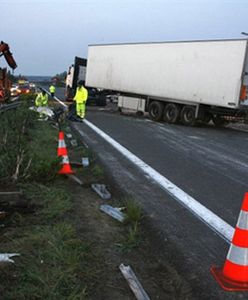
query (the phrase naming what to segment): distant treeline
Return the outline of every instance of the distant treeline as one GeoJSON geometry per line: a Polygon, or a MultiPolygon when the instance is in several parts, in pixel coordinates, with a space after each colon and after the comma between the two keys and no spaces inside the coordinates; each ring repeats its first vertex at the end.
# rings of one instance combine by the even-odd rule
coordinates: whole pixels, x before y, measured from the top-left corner
{"type": "Polygon", "coordinates": [[[67,72],[65,71],[61,73],[59,73],[54,76],[34,76],[30,75],[25,76],[21,75],[16,76],[10,73],[12,72],[8,71],[8,76],[10,80],[14,83],[17,83],[19,79],[20,80],[26,80],[30,82],[42,84],[49,84],[53,83],[57,86],[65,87],[65,83],[67,72]]]}

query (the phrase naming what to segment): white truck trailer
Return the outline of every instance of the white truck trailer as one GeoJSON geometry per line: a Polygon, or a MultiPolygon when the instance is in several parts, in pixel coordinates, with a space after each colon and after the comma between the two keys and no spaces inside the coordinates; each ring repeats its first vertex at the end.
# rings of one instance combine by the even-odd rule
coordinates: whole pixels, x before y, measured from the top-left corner
{"type": "Polygon", "coordinates": [[[88,49],[88,59],[86,75],[86,86],[112,91],[119,94],[119,105],[123,107],[131,107],[141,111],[148,111],[150,118],[157,121],[162,120],[171,123],[181,122],[186,125],[192,125],[197,121],[208,122],[212,119],[217,126],[229,121],[235,121],[248,118],[248,106],[244,105],[246,97],[246,88],[248,84],[248,68],[247,39],[237,39],[235,40],[221,40],[151,43],[94,45],[90,45],[88,49]]]}

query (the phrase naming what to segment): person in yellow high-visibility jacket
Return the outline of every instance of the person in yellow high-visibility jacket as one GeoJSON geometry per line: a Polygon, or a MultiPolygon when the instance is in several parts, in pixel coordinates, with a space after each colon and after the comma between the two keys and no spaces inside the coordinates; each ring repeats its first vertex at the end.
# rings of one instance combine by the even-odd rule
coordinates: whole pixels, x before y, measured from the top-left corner
{"type": "MultiPolygon", "coordinates": [[[[38,94],[35,100],[35,104],[37,108],[42,107],[44,107],[48,105],[48,96],[47,94],[43,89],[42,92],[38,94]]],[[[43,113],[41,112],[39,114],[41,119],[43,117],[43,113]]]]}
{"type": "Polygon", "coordinates": [[[42,92],[38,94],[35,100],[35,105],[38,107],[43,106],[47,106],[48,102],[48,96],[47,94],[43,89],[42,92]]]}
{"type": "Polygon", "coordinates": [[[55,86],[52,84],[51,84],[49,88],[49,90],[52,98],[53,97],[54,97],[56,90],[55,86]]]}
{"type": "Polygon", "coordinates": [[[73,100],[76,101],[76,110],[77,116],[79,116],[82,120],[85,116],[86,104],[88,97],[88,93],[87,89],[83,86],[83,81],[79,81],[75,96],[74,96],[73,100]]]}

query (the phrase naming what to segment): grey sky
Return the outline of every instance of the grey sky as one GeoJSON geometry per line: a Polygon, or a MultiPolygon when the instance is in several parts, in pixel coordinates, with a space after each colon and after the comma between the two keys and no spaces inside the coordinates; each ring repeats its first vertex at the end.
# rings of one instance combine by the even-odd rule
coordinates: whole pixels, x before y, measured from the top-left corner
{"type": "MultiPolygon", "coordinates": [[[[0,39],[8,43],[19,67],[15,72],[16,74],[37,75],[52,75],[67,70],[68,66],[72,63],[75,56],[87,57],[87,48],[88,44],[126,42],[139,42],[181,40],[232,38],[245,37],[240,34],[241,31],[248,31],[247,15],[248,11],[248,0],[236,0],[230,1],[222,0],[100,0],[0,0],[0,39]]],[[[0,58],[0,66],[5,66],[4,58],[0,58]]]]}

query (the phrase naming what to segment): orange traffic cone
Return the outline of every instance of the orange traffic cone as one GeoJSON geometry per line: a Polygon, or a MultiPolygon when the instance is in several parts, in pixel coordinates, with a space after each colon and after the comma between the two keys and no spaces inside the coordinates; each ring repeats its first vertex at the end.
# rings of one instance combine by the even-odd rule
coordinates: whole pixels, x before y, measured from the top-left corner
{"type": "Polygon", "coordinates": [[[57,173],[60,174],[74,174],[73,170],[72,170],[70,165],[69,160],[67,153],[66,154],[66,155],[61,156],[63,157],[62,164],[63,164],[62,169],[57,173]]]}
{"type": "Polygon", "coordinates": [[[212,266],[211,268],[211,272],[217,281],[223,289],[230,291],[248,291],[248,193],[245,193],[243,203],[239,217],[232,240],[232,241],[223,269],[212,266]]]}
{"type": "Polygon", "coordinates": [[[67,155],[67,151],[65,142],[64,137],[64,132],[60,131],[59,134],[58,149],[57,154],[58,156],[62,156],[67,155]]]}

